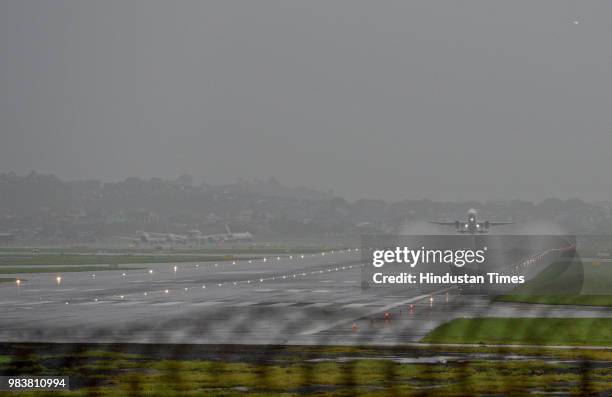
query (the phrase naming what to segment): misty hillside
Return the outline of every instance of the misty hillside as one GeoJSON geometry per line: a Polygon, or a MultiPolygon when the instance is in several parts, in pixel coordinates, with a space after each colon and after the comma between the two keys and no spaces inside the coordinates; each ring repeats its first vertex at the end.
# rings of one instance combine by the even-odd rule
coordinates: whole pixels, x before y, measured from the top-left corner
{"type": "Polygon", "coordinates": [[[226,224],[237,230],[248,230],[259,236],[311,236],[394,232],[426,220],[448,220],[463,219],[468,208],[478,208],[481,218],[492,220],[512,220],[517,223],[510,231],[520,230],[528,225],[547,225],[555,230],[576,233],[612,233],[609,203],[587,203],[577,199],[567,200],[549,199],[536,203],[518,200],[489,202],[435,202],[428,200],[407,200],[396,202],[369,200],[347,201],[330,193],[313,189],[288,187],[273,178],[266,180],[242,181],[232,184],[213,186],[205,184],[194,185],[191,177],[184,175],[174,180],[128,178],[117,183],[103,183],[99,181],[64,181],[54,176],[35,173],[24,176],[4,172],[0,177],[0,232],[9,232],[25,240],[90,242],[120,234],[134,233],[141,230],[180,233],[193,229],[211,233],[223,232],[226,224]]]}

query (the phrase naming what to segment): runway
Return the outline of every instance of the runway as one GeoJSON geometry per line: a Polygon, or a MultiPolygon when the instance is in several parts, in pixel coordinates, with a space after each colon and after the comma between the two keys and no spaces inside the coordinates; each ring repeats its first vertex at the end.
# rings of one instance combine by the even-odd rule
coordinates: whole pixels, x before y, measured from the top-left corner
{"type": "Polygon", "coordinates": [[[428,332],[440,324],[456,317],[494,316],[611,317],[612,311],[606,309],[496,303],[492,305],[486,297],[458,295],[454,289],[423,290],[412,287],[392,292],[381,289],[362,291],[361,286],[361,259],[358,250],[340,251],[302,255],[269,256],[264,259],[221,262],[134,265],[141,269],[97,272],[28,274],[20,276],[22,283],[0,283],[0,341],[14,342],[159,343],[220,344],[392,345],[417,342],[428,332]]]}

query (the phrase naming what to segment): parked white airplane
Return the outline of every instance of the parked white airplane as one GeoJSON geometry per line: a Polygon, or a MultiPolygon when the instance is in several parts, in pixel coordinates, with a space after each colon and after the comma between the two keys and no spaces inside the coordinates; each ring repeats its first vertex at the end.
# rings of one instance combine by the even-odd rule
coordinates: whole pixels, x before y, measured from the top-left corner
{"type": "Polygon", "coordinates": [[[136,236],[132,237],[117,236],[117,238],[128,240],[136,244],[140,243],[144,243],[153,245],[172,244],[186,244],[188,241],[188,237],[186,236],[169,233],[140,232],[139,232],[137,232],[136,236]]]}
{"type": "Polygon", "coordinates": [[[227,233],[214,234],[206,235],[202,234],[199,230],[193,230],[189,232],[188,239],[201,243],[230,242],[249,242],[253,240],[253,235],[249,232],[244,232],[232,233],[229,227],[226,224],[226,229],[227,233]]]}

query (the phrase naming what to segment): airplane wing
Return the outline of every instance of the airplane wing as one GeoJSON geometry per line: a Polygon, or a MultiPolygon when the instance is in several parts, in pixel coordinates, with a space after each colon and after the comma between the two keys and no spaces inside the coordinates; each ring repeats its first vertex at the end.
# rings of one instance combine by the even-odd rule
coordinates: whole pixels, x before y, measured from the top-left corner
{"type": "Polygon", "coordinates": [[[452,226],[455,225],[455,222],[450,222],[432,221],[427,221],[430,223],[440,225],[452,226]]]}
{"type": "Polygon", "coordinates": [[[506,225],[513,224],[516,222],[512,222],[510,221],[508,222],[489,222],[489,225],[491,226],[495,226],[506,225]]]}

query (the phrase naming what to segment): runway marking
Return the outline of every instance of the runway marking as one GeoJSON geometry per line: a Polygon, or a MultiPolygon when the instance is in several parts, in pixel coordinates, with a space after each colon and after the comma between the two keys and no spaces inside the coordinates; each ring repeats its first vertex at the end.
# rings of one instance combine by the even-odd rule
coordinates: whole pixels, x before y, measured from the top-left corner
{"type": "Polygon", "coordinates": [[[347,303],[359,303],[355,301],[359,300],[358,299],[358,297],[349,297],[345,298],[336,300],[336,303],[342,304],[347,303]]]}
{"type": "Polygon", "coordinates": [[[316,302],[318,303],[314,303],[307,306],[305,306],[305,308],[312,307],[324,307],[329,306],[335,304],[332,302],[316,302]]]}
{"type": "Polygon", "coordinates": [[[264,293],[268,293],[278,291],[277,289],[259,289],[257,290],[253,290],[253,292],[264,293]]]}
{"type": "Polygon", "coordinates": [[[19,301],[4,301],[6,302],[1,302],[0,305],[9,305],[13,306],[13,305],[26,303],[27,302],[19,301]]]}
{"type": "Polygon", "coordinates": [[[173,301],[169,302],[165,302],[151,303],[151,305],[158,306],[166,306],[175,305],[183,303],[186,303],[183,301],[173,301]]]}
{"type": "Polygon", "coordinates": [[[193,306],[209,306],[221,304],[225,303],[226,302],[218,301],[205,301],[203,302],[197,302],[190,304],[193,306]]]}
{"type": "Polygon", "coordinates": [[[247,301],[249,302],[242,302],[235,304],[232,305],[235,307],[245,307],[255,305],[259,302],[247,301]]]}
{"type": "MultiPolygon", "coordinates": [[[[447,291],[452,288],[444,288],[427,294],[421,295],[398,302],[392,303],[386,306],[378,308],[358,317],[360,318],[367,317],[386,311],[390,310],[398,306],[404,305],[416,302],[426,298],[430,296],[442,293],[447,291]]],[[[331,329],[351,322],[354,318],[347,318],[333,322],[321,325],[315,327],[305,331],[299,335],[311,335],[316,334],[320,332],[326,331],[331,329]]]]}
{"type": "Polygon", "coordinates": [[[344,308],[359,308],[367,306],[371,306],[370,304],[366,303],[351,303],[341,306],[344,308]]]}
{"type": "Polygon", "coordinates": [[[280,302],[276,303],[268,304],[268,307],[286,307],[291,306],[296,304],[296,302],[280,302]]]}
{"type": "Polygon", "coordinates": [[[53,303],[55,301],[37,301],[29,303],[31,305],[37,305],[49,303],[53,303]]]}

